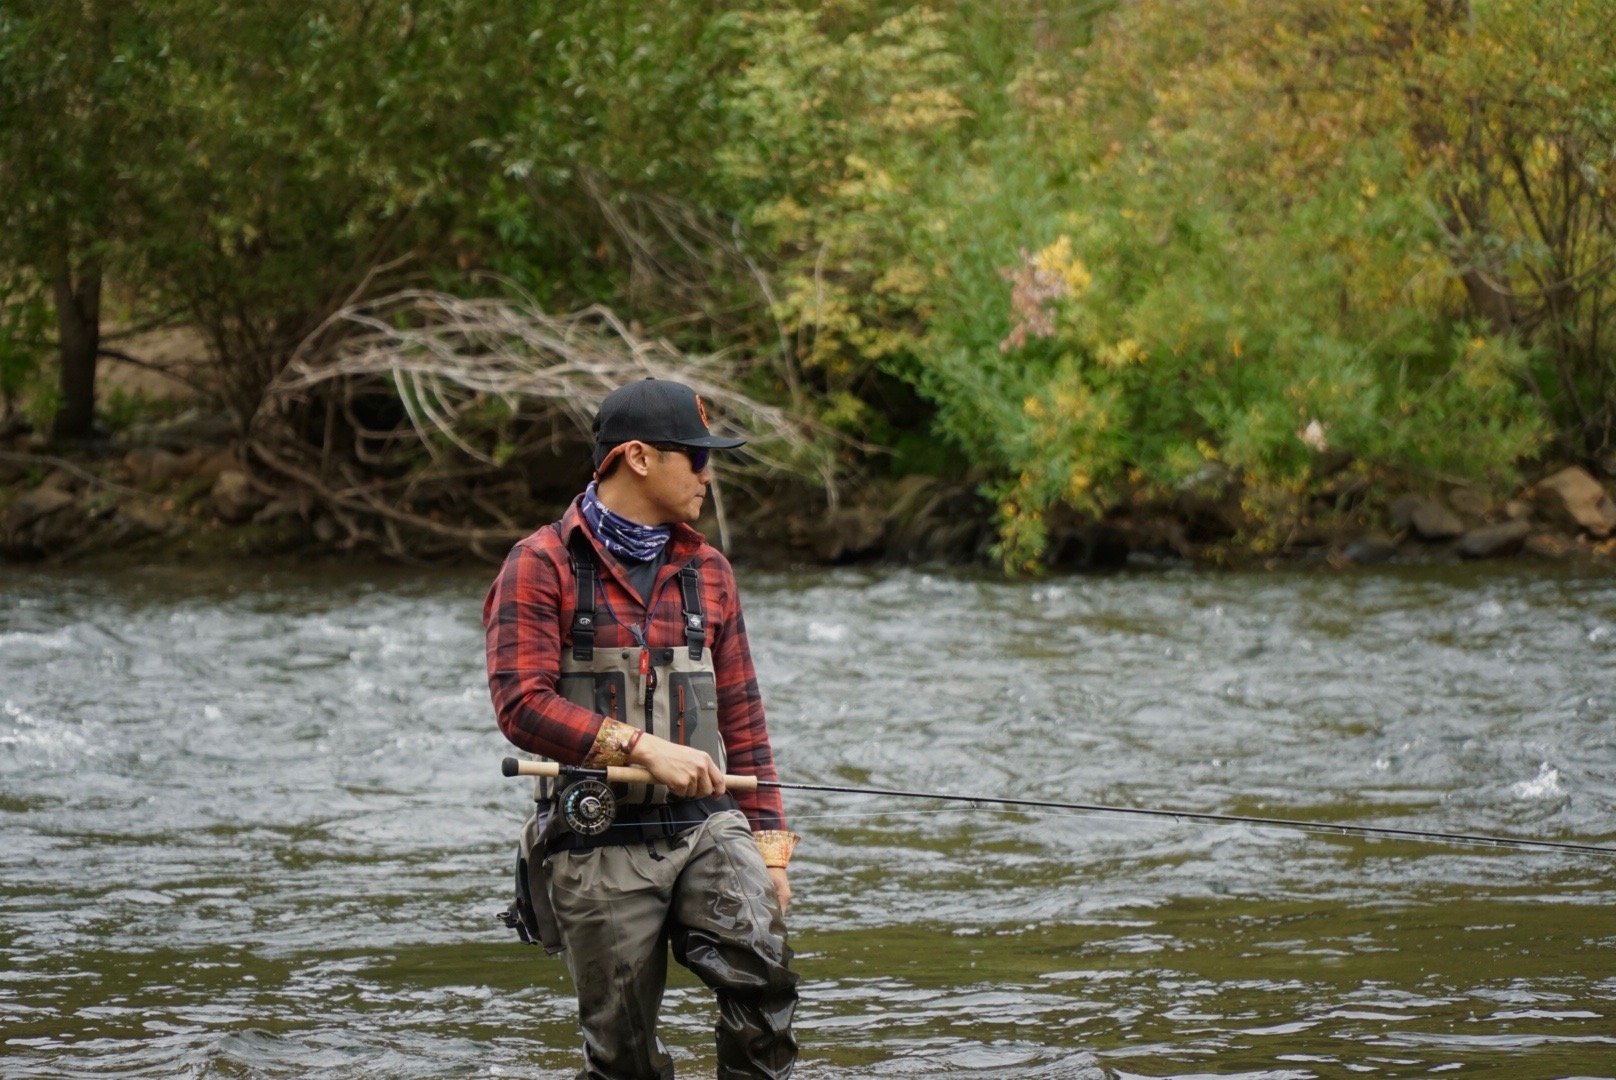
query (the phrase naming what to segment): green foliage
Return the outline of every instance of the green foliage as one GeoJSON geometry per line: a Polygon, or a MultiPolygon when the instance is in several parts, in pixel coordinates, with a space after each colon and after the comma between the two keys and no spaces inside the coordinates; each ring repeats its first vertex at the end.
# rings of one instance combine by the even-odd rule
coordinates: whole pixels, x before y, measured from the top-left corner
{"type": "Polygon", "coordinates": [[[359,2],[307,6],[195,4],[209,16],[195,20],[179,42],[173,93],[185,110],[187,142],[170,157],[174,196],[151,220],[152,286],[159,307],[186,312],[206,332],[220,361],[226,398],[241,415],[250,417],[263,390],[299,342],[367,280],[379,288],[378,268],[408,272],[435,263],[453,268],[461,255],[451,240],[465,203],[476,196],[484,164],[475,141],[502,128],[520,101],[528,57],[523,48],[525,4],[427,0],[387,10],[359,2]]]}
{"type": "Polygon", "coordinates": [[[123,237],[151,193],[140,190],[138,175],[162,155],[162,133],[170,118],[166,95],[169,13],[159,10],[148,15],[132,4],[93,1],[64,5],[33,0],[17,0],[0,9],[0,194],[0,261],[27,270],[49,285],[61,268],[85,250],[108,247],[123,237]]]}
{"type": "MultiPolygon", "coordinates": [[[[1322,12],[1315,4],[1229,3],[1202,5],[1133,5],[1106,22],[1076,69],[1028,69],[1015,89],[1026,106],[1026,132],[1007,141],[1036,164],[1008,173],[1020,201],[1043,198],[1020,232],[1027,249],[1010,258],[999,235],[982,237],[1002,260],[1001,341],[988,345],[979,301],[965,317],[938,325],[920,380],[940,402],[942,424],[980,457],[997,461],[1004,558],[1012,566],[1031,566],[1041,552],[1046,514],[1060,504],[1087,511],[1170,497],[1211,467],[1241,478],[1257,543],[1288,528],[1325,452],[1348,452],[1363,470],[1507,480],[1516,461],[1539,445],[1545,426],[1522,381],[1531,353],[1518,338],[1466,323],[1424,159],[1411,152],[1419,135],[1405,71],[1423,4],[1322,12]]],[[[969,295],[981,297],[986,276],[978,266],[969,295]]]]}
{"type": "MultiPolygon", "coordinates": [[[[1590,455],[1616,442],[1616,214],[1616,0],[1328,5],[1292,0],[1000,5],[843,0],[819,5],[621,0],[416,0],[384,9],[350,0],[310,7],[167,0],[141,5],[16,2],[0,12],[0,265],[28,273],[34,298],[59,275],[101,267],[136,292],[135,315],[179,314],[209,335],[228,400],[247,417],[295,347],[343,300],[411,276],[463,291],[512,286],[559,308],[600,301],[693,347],[757,356],[749,383],[851,435],[897,446],[897,469],[972,471],[999,503],[1006,563],[1035,567],[1057,510],[1098,513],[1171,498],[1211,472],[1239,480],[1254,543],[1284,534],[1330,468],[1414,485],[1454,476],[1501,484],[1548,441],[1590,455]],[[896,385],[925,403],[890,415],[896,385]]],[[[0,351],[0,388],[14,386],[30,360],[0,351]]],[[[489,417],[485,452],[511,445],[503,418],[489,417]]]]}
{"type": "Polygon", "coordinates": [[[1616,154],[1616,3],[1611,0],[1554,0],[1548,3],[1495,0],[1465,8],[1465,17],[1430,27],[1408,66],[1424,92],[1409,95],[1413,152],[1444,225],[1444,244],[1472,305],[1495,333],[1515,336],[1537,346],[1529,385],[1551,416],[1565,451],[1594,456],[1616,444],[1616,334],[1609,319],[1616,305],[1616,154]]]}
{"type": "Polygon", "coordinates": [[[41,292],[22,274],[14,272],[10,280],[0,275],[0,417],[9,416],[18,408],[25,394],[37,384],[47,346],[48,306],[41,292]]]}
{"type": "Polygon", "coordinates": [[[19,0],[0,9],[0,275],[20,276],[26,289],[49,290],[58,308],[61,407],[52,426],[61,436],[87,436],[93,419],[93,391],[103,278],[110,271],[135,276],[145,251],[138,232],[146,205],[165,194],[147,182],[165,171],[173,113],[167,99],[172,11],[106,0],[92,0],[66,5],[19,0]]]}
{"type": "Polygon", "coordinates": [[[734,135],[716,159],[731,202],[738,207],[753,241],[771,254],[778,284],[770,312],[792,341],[794,355],[833,402],[831,413],[850,416],[843,394],[858,387],[873,367],[914,348],[922,331],[932,270],[907,253],[910,238],[926,227],[921,188],[967,114],[954,85],[961,81],[960,62],[949,52],[940,19],[922,8],[885,18],[868,31],[845,32],[820,25],[822,16],[792,10],[756,16],[746,21],[748,63],[726,103],[734,135]]]}

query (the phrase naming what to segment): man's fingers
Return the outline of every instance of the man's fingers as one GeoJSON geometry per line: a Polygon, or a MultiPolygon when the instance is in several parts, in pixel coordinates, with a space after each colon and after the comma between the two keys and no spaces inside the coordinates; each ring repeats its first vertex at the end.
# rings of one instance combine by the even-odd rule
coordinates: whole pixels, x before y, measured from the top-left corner
{"type": "Polygon", "coordinates": [[[792,893],[787,872],[784,868],[770,867],[768,873],[773,884],[782,914],[786,913],[791,903],[792,893]]]}
{"type": "Polygon", "coordinates": [[[647,736],[641,740],[642,747],[656,754],[646,763],[656,781],[667,787],[672,794],[682,798],[704,797],[724,791],[723,775],[709,754],[696,749],[647,736]]]}

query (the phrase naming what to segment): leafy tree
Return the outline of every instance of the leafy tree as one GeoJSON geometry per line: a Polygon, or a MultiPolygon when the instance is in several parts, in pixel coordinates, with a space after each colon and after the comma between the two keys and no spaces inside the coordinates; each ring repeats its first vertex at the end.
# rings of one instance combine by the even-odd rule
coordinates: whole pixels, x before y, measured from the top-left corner
{"type": "Polygon", "coordinates": [[[1414,156],[1434,197],[1447,251],[1474,310],[1496,335],[1513,337],[1536,346],[1527,385],[1551,416],[1566,450],[1591,457],[1616,445],[1616,167],[1616,5],[1609,0],[1553,0],[1547,3],[1495,0],[1483,3],[1454,3],[1404,25],[1411,53],[1405,95],[1414,156]]]}
{"type": "Polygon", "coordinates": [[[103,286],[109,271],[125,264],[147,194],[138,180],[164,146],[170,115],[165,102],[165,79],[169,61],[162,7],[97,0],[66,4],[19,0],[0,9],[0,261],[23,271],[51,293],[56,314],[61,402],[53,428],[57,438],[83,438],[91,433],[101,329],[103,286]]]}
{"type": "Polygon", "coordinates": [[[151,268],[146,284],[161,306],[181,310],[212,344],[223,397],[244,424],[299,343],[361,287],[381,288],[390,273],[458,273],[478,257],[455,238],[486,167],[475,144],[503,129],[523,94],[528,65],[524,3],[429,0],[388,8],[354,0],[310,6],[198,3],[175,66],[173,94],[184,104],[188,143],[171,161],[171,196],[145,242],[151,268]]]}

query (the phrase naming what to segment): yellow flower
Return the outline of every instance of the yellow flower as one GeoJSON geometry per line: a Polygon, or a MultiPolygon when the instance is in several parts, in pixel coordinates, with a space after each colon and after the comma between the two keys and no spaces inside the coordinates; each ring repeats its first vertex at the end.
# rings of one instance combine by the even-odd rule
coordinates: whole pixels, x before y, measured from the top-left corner
{"type": "Polygon", "coordinates": [[[1120,368],[1141,362],[1145,359],[1147,354],[1140,342],[1132,338],[1126,338],[1112,345],[1103,346],[1098,352],[1096,358],[1102,365],[1113,368],[1120,368]]]}
{"type": "Polygon", "coordinates": [[[1062,234],[1051,244],[1039,251],[1033,258],[1033,267],[1040,272],[1060,279],[1066,284],[1070,297],[1081,296],[1092,285],[1092,274],[1079,258],[1074,255],[1069,236],[1062,234]]]}

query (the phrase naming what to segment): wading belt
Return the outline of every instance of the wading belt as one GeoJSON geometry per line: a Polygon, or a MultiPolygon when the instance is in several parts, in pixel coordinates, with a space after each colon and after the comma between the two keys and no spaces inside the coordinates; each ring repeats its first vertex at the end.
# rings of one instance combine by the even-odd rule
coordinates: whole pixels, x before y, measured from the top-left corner
{"type": "Polygon", "coordinates": [[[700,824],[714,814],[739,807],[733,797],[727,794],[722,796],[670,801],[663,805],[648,807],[620,807],[610,827],[598,835],[587,836],[566,830],[548,842],[546,848],[547,854],[593,850],[601,847],[618,846],[679,836],[700,824]]]}

